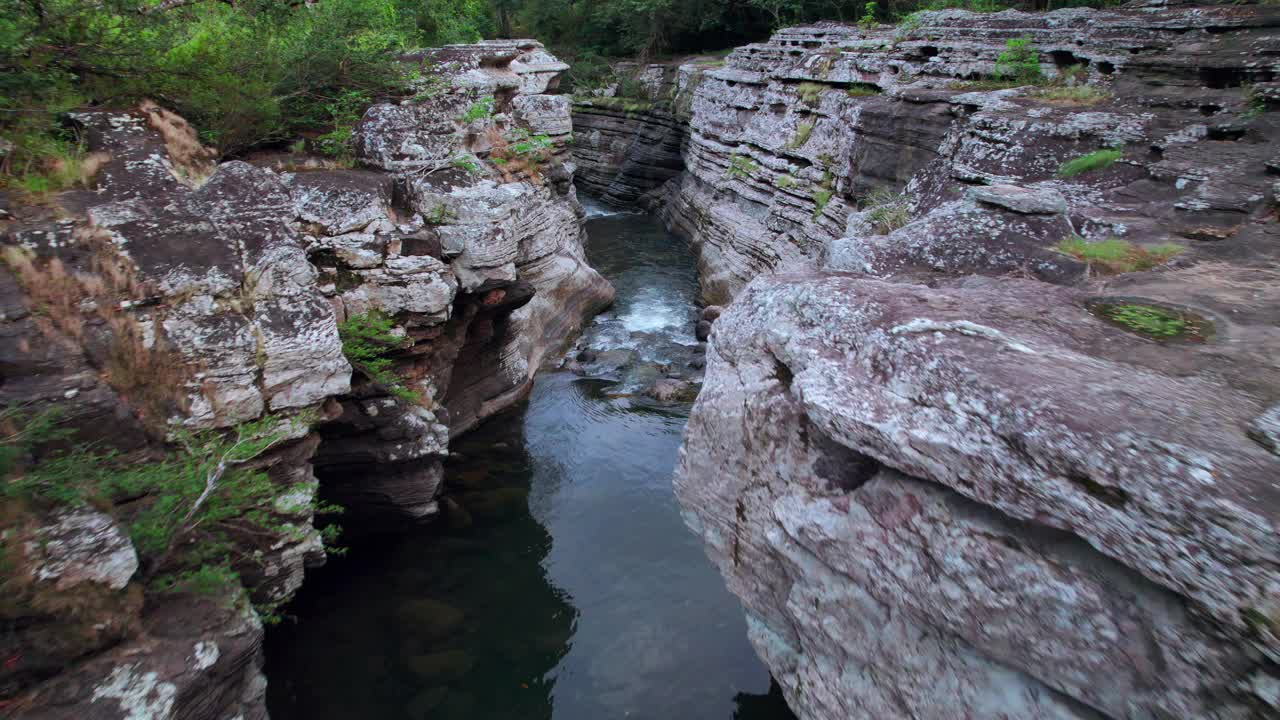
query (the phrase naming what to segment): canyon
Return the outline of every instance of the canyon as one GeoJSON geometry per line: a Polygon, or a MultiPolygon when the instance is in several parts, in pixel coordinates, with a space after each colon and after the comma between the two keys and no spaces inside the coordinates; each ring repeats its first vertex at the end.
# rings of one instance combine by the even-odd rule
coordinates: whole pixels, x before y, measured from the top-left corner
{"type": "MultiPolygon", "coordinates": [[[[827,23],[785,29],[725,56],[619,67],[630,82],[569,96],[557,88],[567,67],[535,41],[491,41],[405,55],[421,71],[401,102],[372,106],[354,131],[355,169],[270,153],[218,164],[186,121],[155,105],[74,114],[100,164],[91,189],[61,193],[51,205],[5,205],[0,406],[59,406],[79,439],[145,455],[175,431],[225,430],[267,418],[288,428],[255,464],[279,490],[272,512],[288,531],[239,537],[245,597],[145,594],[145,563],[125,530],[128,507],[10,508],[3,540],[10,572],[0,648],[2,709],[20,717],[266,718],[260,608],[287,601],[326,554],[315,516],[317,495],[346,507],[349,523],[411,529],[442,515],[444,464],[455,440],[525,398],[538,368],[562,355],[615,291],[586,261],[579,193],[653,212],[693,250],[704,305],[705,371],[672,382],[700,381],[673,479],[685,520],[745,611],[748,637],[799,718],[1268,718],[1280,713],[1280,318],[1280,114],[1280,12],[1272,6],[1134,2],[1115,10],[920,12],[895,27],[827,23]],[[351,368],[341,330],[376,312],[394,321],[396,388],[351,368]]],[[[596,349],[578,346],[564,367],[604,363],[596,349]]]]}

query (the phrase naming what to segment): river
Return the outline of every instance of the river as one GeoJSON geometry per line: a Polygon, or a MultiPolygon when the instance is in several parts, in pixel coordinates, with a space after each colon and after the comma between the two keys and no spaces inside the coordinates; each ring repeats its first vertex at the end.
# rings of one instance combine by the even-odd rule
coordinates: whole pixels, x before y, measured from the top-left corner
{"type": "Polygon", "coordinates": [[[689,404],[661,405],[637,394],[658,375],[698,373],[700,354],[693,337],[698,289],[694,261],[684,245],[648,215],[610,213],[593,206],[588,219],[588,258],[617,288],[616,304],[589,324],[565,367],[547,367],[538,375],[529,400],[457,441],[445,474],[451,496],[461,509],[444,522],[406,534],[360,542],[311,575],[286,612],[291,618],[267,632],[268,701],[273,720],[431,719],[452,720],[788,720],[792,718],[747,642],[742,610],[681,520],[670,479],[689,404]]]}

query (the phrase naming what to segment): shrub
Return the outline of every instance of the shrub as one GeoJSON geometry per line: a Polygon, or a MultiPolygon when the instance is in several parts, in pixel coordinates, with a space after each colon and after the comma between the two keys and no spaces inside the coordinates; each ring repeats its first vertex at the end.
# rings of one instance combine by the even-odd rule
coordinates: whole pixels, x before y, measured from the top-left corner
{"type": "Polygon", "coordinates": [[[494,100],[491,96],[481,99],[469,106],[462,116],[457,119],[465,125],[470,125],[478,121],[483,120],[487,121],[492,117],[494,110],[494,100]]]}
{"type": "Polygon", "coordinates": [[[1059,167],[1057,175],[1064,178],[1073,177],[1084,173],[1107,168],[1120,159],[1124,152],[1119,149],[1113,148],[1095,151],[1066,162],[1059,167]]]}
{"type": "Polygon", "coordinates": [[[1058,251],[1094,265],[1100,266],[1112,272],[1121,273],[1148,270],[1169,261],[1183,251],[1183,247],[1172,243],[1143,246],[1135,245],[1122,239],[1112,238],[1100,241],[1091,242],[1079,236],[1073,236],[1063,240],[1054,248],[1058,251]]]}
{"type": "Polygon", "coordinates": [[[1034,84],[1042,81],[1042,75],[1039,63],[1039,52],[1031,43],[1029,38],[1024,37],[1016,39],[1011,39],[1006,42],[1006,48],[997,58],[993,74],[997,78],[1027,84],[1034,84]]]}
{"type": "Polygon", "coordinates": [[[338,326],[344,354],[354,367],[374,383],[382,387],[396,398],[416,403],[421,399],[405,386],[401,378],[395,373],[395,361],[390,357],[392,353],[405,347],[409,342],[402,336],[394,333],[395,325],[392,319],[377,310],[363,314],[351,316],[338,326]]]}
{"type": "Polygon", "coordinates": [[[849,97],[856,97],[873,96],[881,94],[880,88],[874,85],[866,83],[857,83],[848,88],[846,92],[849,97]]]}
{"type": "Polygon", "coordinates": [[[865,31],[874,30],[878,24],[877,14],[879,9],[878,4],[876,1],[865,2],[863,15],[859,18],[858,25],[865,31]]]}
{"type": "Polygon", "coordinates": [[[331,130],[315,139],[315,146],[319,152],[335,159],[341,164],[350,165],[354,163],[354,149],[352,143],[355,125],[359,122],[365,109],[370,104],[370,98],[364,92],[352,90],[343,93],[325,106],[325,111],[329,114],[331,130]]]}

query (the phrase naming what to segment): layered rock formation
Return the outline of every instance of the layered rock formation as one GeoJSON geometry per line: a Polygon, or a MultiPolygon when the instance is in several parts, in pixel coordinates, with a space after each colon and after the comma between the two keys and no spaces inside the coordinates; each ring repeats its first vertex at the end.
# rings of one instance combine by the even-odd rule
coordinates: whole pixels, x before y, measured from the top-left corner
{"type": "Polygon", "coordinates": [[[619,76],[630,80],[625,89],[620,82],[574,98],[573,110],[574,141],[573,156],[578,167],[577,184],[588,194],[612,205],[648,204],[657,200],[652,195],[684,169],[682,149],[687,133],[688,110],[696,77],[700,74],[700,64],[655,64],[640,68],[621,62],[614,70],[619,76]],[[632,90],[638,97],[619,96],[619,91],[632,90]]]}
{"type": "Polygon", "coordinates": [[[732,54],[724,68],[708,71],[694,95],[686,175],[676,182],[666,213],[699,251],[709,298],[737,297],[713,327],[705,384],[692,414],[675,481],[687,518],[747,610],[752,641],[803,718],[1263,718],[1280,714],[1280,463],[1272,430],[1280,391],[1280,233],[1273,151],[1280,129],[1273,93],[1280,15],[1267,7],[1241,7],[1031,13],[922,13],[906,26],[869,31],[834,24],[790,29],[732,54]],[[1009,39],[1028,38],[1049,85],[1014,88],[986,82],[1009,39]],[[1064,164],[1107,148],[1112,152],[1081,173],[1064,164]],[[1107,240],[1120,257],[1092,255],[1107,240]]]}
{"type": "MultiPolygon", "coordinates": [[[[255,602],[277,604],[299,588],[306,565],[324,561],[323,543],[313,524],[316,490],[347,505],[352,523],[367,518],[419,521],[435,513],[441,463],[451,437],[519,399],[545,355],[565,345],[588,315],[611,300],[612,289],[583,259],[581,219],[565,147],[571,127],[568,100],[548,93],[566,67],[533,41],[500,41],[409,55],[419,82],[401,103],[372,106],[354,133],[359,170],[289,163],[216,162],[185,121],[149,103],[132,112],[88,112],[77,115],[99,168],[91,189],[60,194],[46,207],[16,207],[4,230],[0,406],[34,412],[55,405],[79,439],[153,456],[173,430],[214,431],[273,416],[288,432],[254,463],[279,491],[271,511],[277,534],[247,531],[236,541],[235,568],[255,602]],[[395,388],[351,371],[339,332],[344,320],[385,318],[402,341],[391,356],[395,388]]],[[[248,600],[145,592],[141,559],[123,526],[129,507],[59,508],[8,500],[3,505],[5,563],[0,707],[21,717],[264,718],[259,618],[248,600]]]]}

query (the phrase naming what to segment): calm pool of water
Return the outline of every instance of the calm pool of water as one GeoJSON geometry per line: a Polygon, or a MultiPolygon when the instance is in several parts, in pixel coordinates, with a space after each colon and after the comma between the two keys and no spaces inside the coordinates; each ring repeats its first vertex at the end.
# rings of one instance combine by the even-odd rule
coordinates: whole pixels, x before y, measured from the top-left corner
{"type": "MultiPolygon", "coordinates": [[[[683,720],[787,720],[791,717],[749,645],[740,607],[679,517],[670,480],[688,406],[655,407],[618,390],[624,384],[550,368],[541,373],[528,402],[459,440],[446,473],[452,496],[467,513],[420,531],[361,543],[313,574],[288,611],[297,619],[273,628],[268,634],[269,707],[274,720],[437,718],[448,720],[683,720]]],[[[698,281],[686,247],[647,215],[594,216],[588,225],[590,261],[618,288],[617,304],[591,324],[579,346],[596,352],[628,348],[644,363],[682,362],[692,346],[698,281]]]]}

